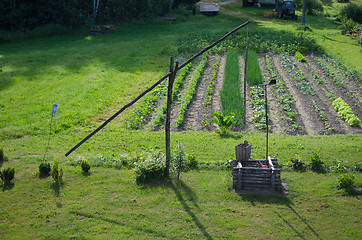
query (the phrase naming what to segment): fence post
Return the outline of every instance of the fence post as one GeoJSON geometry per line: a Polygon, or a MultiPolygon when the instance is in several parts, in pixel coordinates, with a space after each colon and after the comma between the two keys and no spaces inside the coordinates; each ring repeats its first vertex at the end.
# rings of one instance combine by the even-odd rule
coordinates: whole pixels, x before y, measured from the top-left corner
{"type": "Polygon", "coordinates": [[[166,177],[169,177],[169,171],[171,158],[170,141],[170,119],[171,111],[172,97],[172,93],[173,85],[178,67],[179,62],[176,62],[176,66],[174,68],[174,59],[175,58],[171,57],[170,62],[170,70],[171,74],[169,77],[168,89],[167,102],[166,116],[165,125],[165,135],[166,155],[166,164],[165,173],[166,177]]]}

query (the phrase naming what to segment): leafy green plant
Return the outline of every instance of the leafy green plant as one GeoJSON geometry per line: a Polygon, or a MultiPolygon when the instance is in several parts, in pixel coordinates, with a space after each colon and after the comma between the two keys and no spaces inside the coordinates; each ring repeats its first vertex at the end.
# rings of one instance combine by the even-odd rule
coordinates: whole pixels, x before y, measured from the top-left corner
{"type": "Polygon", "coordinates": [[[88,160],[84,159],[82,159],[81,162],[81,167],[83,172],[85,173],[89,172],[89,171],[91,167],[91,166],[88,160]]]}
{"type": "Polygon", "coordinates": [[[343,174],[339,176],[338,181],[337,187],[340,189],[342,189],[351,190],[353,187],[355,183],[355,176],[352,174],[343,174]]]}
{"type": "Polygon", "coordinates": [[[185,170],[186,164],[186,157],[182,143],[179,141],[176,146],[174,153],[172,157],[172,162],[173,170],[177,175],[177,179],[179,179],[180,175],[181,172],[185,170]]]}
{"type": "Polygon", "coordinates": [[[266,116],[265,109],[264,88],[260,86],[255,86],[251,88],[250,94],[252,99],[251,104],[251,106],[253,110],[253,116],[251,121],[253,122],[258,129],[266,129],[266,116]]]}
{"type": "Polygon", "coordinates": [[[352,110],[348,105],[343,99],[339,97],[332,102],[333,107],[335,108],[338,113],[339,116],[343,119],[351,126],[356,127],[360,126],[360,120],[353,114],[352,110]]]}
{"type": "Polygon", "coordinates": [[[14,178],[15,172],[14,168],[10,167],[9,167],[5,169],[4,168],[1,172],[0,170],[0,179],[6,184],[10,183],[14,178]]]}
{"type": "Polygon", "coordinates": [[[298,51],[297,52],[296,50],[295,55],[298,59],[300,62],[306,62],[306,60],[304,56],[298,51]]]}
{"type": "Polygon", "coordinates": [[[53,161],[53,163],[51,171],[51,175],[54,181],[54,183],[60,184],[61,182],[62,184],[63,178],[63,171],[60,167],[59,169],[59,162],[57,158],[54,158],[53,161]]]}
{"type": "Polygon", "coordinates": [[[216,118],[211,118],[209,122],[210,126],[213,122],[214,123],[218,125],[220,129],[216,129],[215,132],[217,132],[222,135],[226,133],[227,129],[233,125],[234,123],[234,116],[232,115],[233,114],[224,116],[223,114],[217,111],[216,111],[210,115],[216,118]]]}
{"type": "Polygon", "coordinates": [[[39,176],[41,177],[45,177],[50,175],[51,168],[50,163],[44,163],[46,162],[42,163],[39,166],[39,176]]]}
{"type": "Polygon", "coordinates": [[[324,162],[321,158],[321,157],[318,151],[316,152],[314,152],[312,157],[310,159],[310,166],[313,171],[318,172],[323,172],[325,171],[324,166],[325,163],[324,162]]]}
{"type": "Polygon", "coordinates": [[[198,168],[198,162],[195,155],[191,154],[187,156],[187,167],[191,169],[195,169],[198,168]]]}
{"type": "Polygon", "coordinates": [[[334,172],[338,172],[342,173],[347,172],[347,167],[345,167],[345,165],[340,161],[335,161],[337,160],[333,161],[333,165],[329,168],[334,172]]]}
{"type": "Polygon", "coordinates": [[[141,157],[139,161],[135,163],[135,177],[137,184],[141,184],[154,181],[163,181],[167,179],[165,172],[165,168],[166,168],[164,155],[159,152],[155,151],[154,152],[148,153],[141,157]]]}
{"type": "Polygon", "coordinates": [[[292,165],[291,165],[294,170],[299,171],[304,171],[306,170],[306,166],[304,162],[297,156],[295,156],[295,157],[291,159],[292,165]]]}

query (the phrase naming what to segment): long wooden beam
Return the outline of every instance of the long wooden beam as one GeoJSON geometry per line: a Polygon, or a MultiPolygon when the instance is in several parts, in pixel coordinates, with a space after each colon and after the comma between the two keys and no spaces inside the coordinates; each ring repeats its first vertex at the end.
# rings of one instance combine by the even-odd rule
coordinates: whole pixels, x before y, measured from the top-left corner
{"type": "MultiPolygon", "coordinates": [[[[124,106],[124,107],[114,114],[95,130],[87,136],[77,144],[64,155],[68,156],[90,138],[103,128],[111,121],[126,109],[131,106],[146,94],[152,90],[173,73],[169,72],[167,74],[154,84],[142,93],[132,101],[124,106]]],[[[245,26],[251,22],[252,21],[247,21],[234,29],[228,33],[212,44],[197,53],[180,66],[175,69],[175,71],[177,71],[181,69],[198,57],[219,43],[224,40],[232,34],[245,26]]]]}

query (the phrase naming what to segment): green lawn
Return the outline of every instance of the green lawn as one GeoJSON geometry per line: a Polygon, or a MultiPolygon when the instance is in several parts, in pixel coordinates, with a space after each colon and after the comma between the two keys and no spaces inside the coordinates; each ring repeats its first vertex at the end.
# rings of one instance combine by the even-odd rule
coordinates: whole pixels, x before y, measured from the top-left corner
{"type": "MultiPolygon", "coordinates": [[[[316,174],[312,172],[298,173],[289,170],[281,172],[288,185],[290,193],[288,197],[258,196],[240,196],[232,192],[230,171],[224,170],[196,170],[183,174],[180,182],[175,181],[159,185],[137,186],[131,170],[100,167],[92,167],[90,175],[83,175],[79,167],[74,167],[69,163],[82,156],[93,162],[103,159],[118,159],[121,153],[133,157],[151,149],[164,149],[164,131],[125,130],[123,119],[130,115],[132,107],[65,159],[64,154],[105,120],[167,72],[170,56],[177,55],[178,41],[192,34],[199,34],[201,30],[215,33],[226,32],[245,22],[247,15],[253,17],[249,30],[262,31],[286,30],[296,34],[297,22],[258,18],[263,9],[251,9],[245,10],[230,6],[215,17],[197,16],[188,18],[183,16],[177,17],[177,22],[171,25],[160,20],[150,23],[127,24],[118,26],[114,34],[91,36],[87,32],[18,41],[0,45],[0,143],[10,160],[2,163],[2,168],[15,167],[14,185],[0,190],[0,239],[60,239],[67,238],[90,239],[194,239],[198,238],[215,239],[221,238],[234,239],[242,237],[246,239],[357,239],[361,238],[360,221],[360,195],[350,196],[335,188],[339,173],[316,174]],[[36,175],[44,154],[48,138],[52,104],[58,103],[58,110],[53,120],[53,129],[47,160],[57,156],[64,171],[64,184],[59,188],[52,184],[51,178],[39,179],[36,175]],[[229,14],[230,9],[234,10],[234,15],[229,14]]],[[[286,167],[296,155],[306,163],[317,150],[328,167],[340,161],[349,168],[361,161],[362,145],[362,135],[296,136],[270,134],[269,154],[286,167]]],[[[224,137],[212,132],[188,132],[171,132],[172,146],[179,140],[183,143],[187,154],[194,154],[199,162],[219,163],[234,159],[234,146],[247,140],[253,145],[252,158],[263,158],[265,150],[265,134],[234,132],[224,137]]],[[[338,57],[337,51],[355,53],[340,55],[342,59],[361,73],[360,46],[355,46],[352,40],[345,36],[337,35],[338,29],[327,19],[317,16],[309,19],[315,21],[309,34],[322,44],[326,52],[338,57]],[[318,27],[328,22],[326,29],[318,27]]],[[[355,172],[357,187],[362,185],[361,173],[355,172]]]]}

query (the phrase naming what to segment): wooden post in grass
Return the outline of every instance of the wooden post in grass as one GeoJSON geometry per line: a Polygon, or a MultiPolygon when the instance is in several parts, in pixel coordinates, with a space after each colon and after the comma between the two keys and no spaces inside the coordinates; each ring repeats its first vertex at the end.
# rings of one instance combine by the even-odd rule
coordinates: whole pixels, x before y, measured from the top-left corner
{"type": "Polygon", "coordinates": [[[174,68],[174,59],[175,58],[171,57],[170,62],[170,71],[171,75],[169,77],[168,89],[167,102],[166,114],[165,127],[165,135],[166,155],[166,164],[165,173],[166,177],[169,177],[169,171],[171,158],[170,141],[170,117],[171,113],[172,95],[172,90],[177,71],[179,62],[176,62],[176,66],[174,68]]]}
{"type": "Polygon", "coordinates": [[[246,49],[245,56],[244,73],[244,99],[243,103],[244,101],[243,118],[243,127],[245,132],[246,128],[246,82],[247,66],[248,49],[248,42],[246,42],[246,49]]]}

